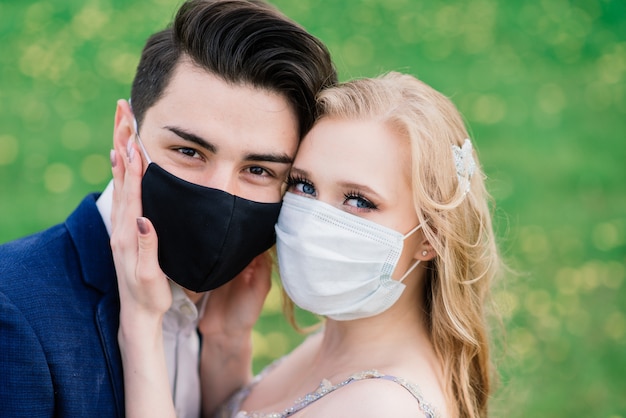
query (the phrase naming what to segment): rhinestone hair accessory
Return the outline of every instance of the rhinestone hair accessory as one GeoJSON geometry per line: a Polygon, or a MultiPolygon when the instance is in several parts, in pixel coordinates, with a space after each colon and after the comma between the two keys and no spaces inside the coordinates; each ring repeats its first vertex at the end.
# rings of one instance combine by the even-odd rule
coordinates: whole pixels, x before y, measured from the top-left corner
{"type": "Polygon", "coordinates": [[[470,191],[470,180],[475,171],[476,167],[475,161],[472,154],[473,147],[469,138],[466,138],[461,148],[453,143],[452,148],[454,161],[459,184],[459,186],[463,191],[464,196],[470,191]]]}

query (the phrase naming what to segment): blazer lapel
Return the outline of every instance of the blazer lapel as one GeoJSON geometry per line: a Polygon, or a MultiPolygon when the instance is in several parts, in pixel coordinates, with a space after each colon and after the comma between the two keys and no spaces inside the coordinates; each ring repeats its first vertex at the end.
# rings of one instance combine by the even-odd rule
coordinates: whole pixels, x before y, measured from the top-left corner
{"type": "Polygon", "coordinates": [[[123,371],[117,336],[118,336],[119,320],[119,298],[117,293],[110,292],[102,298],[97,308],[96,315],[98,328],[113,385],[115,401],[117,409],[117,414],[120,418],[124,416],[124,400],[123,371]]]}
{"type": "Polygon", "coordinates": [[[94,288],[103,294],[95,309],[95,317],[101,342],[110,374],[118,417],[124,417],[124,396],[122,362],[117,339],[119,324],[119,296],[116,277],[110,245],[110,239],[96,205],[97,194],[93,194],[86,197],[66,221],[66,226],[73,240],[81,265],[82,277],[86,284],[94,288]]]}
{"type": "Polygon", "coordinates": [[[112,290],[117,294],[117,283],[110,244],[110,238],[96,204],[97,195],[93,194],[86,197],[66,221],[66,226],[75,245],[80,261],[83,280],[89,285],[103,293],[107,293],[112,290]]]}

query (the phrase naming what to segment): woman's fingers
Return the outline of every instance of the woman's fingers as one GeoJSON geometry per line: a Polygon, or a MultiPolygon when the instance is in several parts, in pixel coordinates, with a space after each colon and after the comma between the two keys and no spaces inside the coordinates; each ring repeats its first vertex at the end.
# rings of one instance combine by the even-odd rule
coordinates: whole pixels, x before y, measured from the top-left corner
{"type": "Polygon", "coordinates": [[[270,254],[266,252],[256,257],[242,272],[229,282],[211,292],[211,296],[208,301],[203,316],[200,320],[199,327],[201,333],[205,336],[224,333],[235,335],[247,335],[258,319],[266,297],[271,287],[271,280],[272,262],[270,254]]]}
{"type": "Polygon", "coordinates": [[[112,154],[112,168],[114,179],[114,194],[112,215],[113,229],[111,241],[118,279],[121,302],[124,309],[134,312],[149,312],[153,315],[165,312],[171,304],[171,294],[168,281],[158,264],[158,240],[153,226],[150,221],[142,216],[141,185],[143,170],[143,163],[138,145],[130,139],[125,150],[116,149],[112,154]]]}
{"type": "Polygon", "coordinates": [[[141,216],[141,199],[140,194],[142,167],[141,158],[137,155],[132,139],[128,139],[127,146],[123,150],[118,145],[111,155],[113,179],[114,183],[113,200],[111,216],[112,224],[111,243],[121,295],[129,290],[132,294],[136,279],[138,245],[137,218],[141,216]]]}
{"type": "Polygon", "coordinates": [[[123,183],[123,191],[122,198],[123,206],[128,212],[128,221],[132,216],[133,220],[142,215],[141,196],[141,181],[143,173],[143,164],[141,156],[134,141],[128,141],[127,154],[123,183]]]}
{"type": "Polygon", "coordinates": [[[123,150],[116,148],[112,154],[116,154],[112,158],[112,169],[114,185],[112,210],[111,214],[112,226],[112,239],[118,240],[118,244],[125,248],[131,243],[135,246],[137,242],[136,231],[136,218],[142,216],[141,193],[142,161],[133,142],[129,140],[127,148],[123,150]]]}
{"type": "Polygon", "coordinates": [[[138,234],[137,270],[135,272],[137,279],[137,285],[141,292],[141,297],[146,308],[161,313],[165,312],[171,306],[171,293],[168,282],[158,263],[158,240],[154,229],[150,221],[147,218],[141,217],[136,218],[138,234]]]}
{"type": "Polygon", "coordinates": [[[258,288],[261,293],[265,293],[269,292],[271,285],[271,275],[273,264],[272,258],[270,252],[266,251],[255,258],[254,275],[251,279],[251,285],[256,288],[258,288]]]}
{"type": "Polygon", "coordinates": [[[110,151],[113,180],[113,200],[111,216],[112,225],[115,229],[116,224],[119,202],[121,198],[121,190],[123,186],[124,170],[125,172],[123,156],[116,148],[110,151]]]}

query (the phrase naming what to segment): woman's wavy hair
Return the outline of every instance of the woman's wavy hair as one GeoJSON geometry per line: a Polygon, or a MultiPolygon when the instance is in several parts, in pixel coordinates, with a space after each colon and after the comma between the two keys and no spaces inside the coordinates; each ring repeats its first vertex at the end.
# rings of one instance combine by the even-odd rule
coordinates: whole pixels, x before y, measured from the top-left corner
{"type": "MultiPolygon", "coordinates": [[[[452,145],[460,147],[469,136],[460,113],[448,98],[413,76],[393,72],[376,78],[350,81],[322,91],[318,96],[318,113],[320,118],[378,120],[410,140],[412,156],[412,186],[416,212],[423,227],[423,232],[438,255],[430,262],[427,273],[424,304],[426,308],[431,339],[443,367],[449,411],[459,418],[474,418],[487,416],[491,374],[486,308],[492,280],[502,268],[493,230],[490,206],[491,199],[485,187],[484,176],[475,151],[471,152],[477,166],[470,180],[469,192],[460,185],[454,161],[452,145]]],[[[287,315],[293,325],[293,307],[286,306],[287,315]]]]}

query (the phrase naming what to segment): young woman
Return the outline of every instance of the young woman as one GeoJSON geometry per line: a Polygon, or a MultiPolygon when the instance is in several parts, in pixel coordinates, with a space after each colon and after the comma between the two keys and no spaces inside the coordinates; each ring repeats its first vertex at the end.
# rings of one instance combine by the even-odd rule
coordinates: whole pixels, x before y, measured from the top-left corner
{"type": "MultiPolygon", "coordinates": [[[[412,76],[392,73],[378,78],[357,80],[328,89],[319,96],[319,119],[302,142],[288,180],[287,192],[276,228],[280,276],[285,291],[296,305],[325,317],[324,327],[285,357],[274,363],[237,393],[220,410],[221,417],[315,417],[486,417],[490,383],[489,348],[484,307],[491,281],[500,267],[483,175],[460,114],[448,99],[412,76]]],[[[125,359],[142,358],[139,375],[147,370],[162,370],[157,339],[149,343],[139,339],[138,322],[122,315],[120,345],[125,359]]],[[[159,314],[167,307],[168,297],[144,298],[120,291],[122,306],[150,320],[157,333],[159,314]]],[[[137,377],[137,367],[126,361],[127,397],[167,399],[168,391],[147,394],[146,382],[167,381],[160,371],[147,378],[137,377]]],[[[120,287],[133,287],[138,295],[163,284],[163,275],[119,277],[120,287]]],[[[149,221],[142,219],[143,233],[138,234],[138,248],[157,241],[149,221]]],[[[120,205],[132,198],[125,185],[117,200],[120,205]]],[[[124,170],[119,163],[113,174],[119,178],[124,170]]],[[[154,409],[165,416],[173,411],[154,409]]],[[[146,416],[157,416],[145,409],[146,416]]]]}

